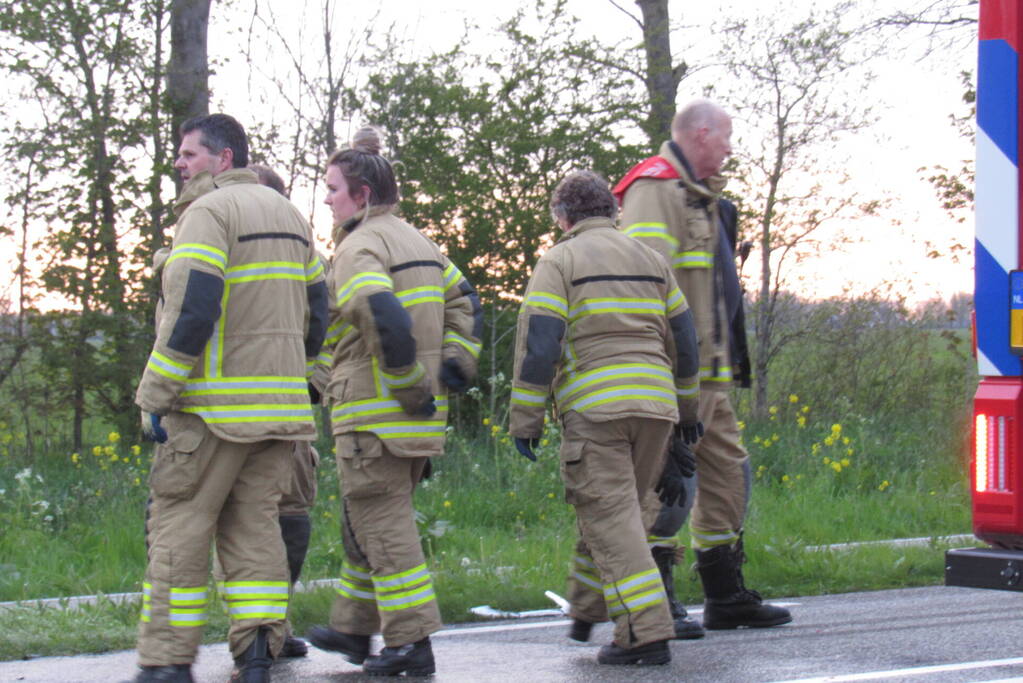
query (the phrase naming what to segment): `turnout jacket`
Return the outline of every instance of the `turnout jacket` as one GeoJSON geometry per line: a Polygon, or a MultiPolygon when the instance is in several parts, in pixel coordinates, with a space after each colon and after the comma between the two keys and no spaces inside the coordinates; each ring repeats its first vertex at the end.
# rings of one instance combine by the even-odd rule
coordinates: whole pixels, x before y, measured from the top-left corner
{"type": "Polygon", "coordinates": [[[369,432],[384,441],[389,452],[399,457],[434,456],[442,453],[448,412],[447,387],[439,380],[442,359],[456,363],[468,381],[475,376],[482,332],[482,308],[474,288],[431,240],[392,213],[393,205],[371,208],[334,229],[335,252],[330,272],[331,308],[327,339],[332,348],[330,381],[326,389],[331,401],[332,432],[335,436],[352,432],[369,432]],[[433,395],[437,412],[430,416],[407,413],[406,406],[413,412],[433,395]]]}
{"type": "Polygon", "coordinates": [[[692,310],[699,341],[700,376],[702,388],[728,389],[733,376],[730,358],[729,330],[731,323],[726,311],[722,268],[734,268],[734,262],[715,264],[719,238],[717,195],[725,184],[720,178],[712,178],[707,186],[694,180],[686,162],[671,142],[664,142],[659,151],[659,155],[637,166],[614,188],[622,203],[621,225],[624,232],[658,251],[674,271],[675,277],[692,310]]]}
{"type": "Polygon", "coordinates": [[[327,323],[327,292],[322,266],[316,255],[310,227],[290,201],[258,183],[256,175],[247,169],[232,169],[216,175],[198,174],[185,187],[174,209],[179,215],[170,252],[162,264],[162,291],[156,339],[136,395],[137,405],[160,416],[175,410],[200,416],[213,433],[227,441],[252,442],[267,439],[312,440],[316,434],[307,388],[307,369],[320,350],[327,323]]]}
{"type": "Polygon", "coordinates": [[[560,414],[573,410],[594,421],[607,421],[627,417],[637,417],[696,422],[698,401],[697,344],[691,314],[669,268],[655,251],[617,231],[611,218],[595,217],[579,221],[539,259],[526,291],[518,316],[511,407],[511,435],[522,438],[536,438],[542,434],[546,399],[553,385],[554,402],[560,414]]]}

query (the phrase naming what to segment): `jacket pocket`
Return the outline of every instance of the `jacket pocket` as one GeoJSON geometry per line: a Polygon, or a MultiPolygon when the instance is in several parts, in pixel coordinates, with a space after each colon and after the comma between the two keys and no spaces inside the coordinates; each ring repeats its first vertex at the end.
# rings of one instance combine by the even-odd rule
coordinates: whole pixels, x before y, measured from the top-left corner
{"type": "Polygon", "coordinates": [[[383,448],[375,437],[352,431],[339,435],[336,439],[336,452],[343,496],[352,499],[361,499],[375,497],[387,494],[392,484],[382,461],[383,448]]]}
{"type": "Polygon", "coordinates": [[[183,413],[171,413],[161,422],[169,435],[166,442],[157,446],[154,455],[154,461],[149,477],[149,484],[155,496],[178,500],[189,500],[195,495],[206,458],[197,452],[209,431],[200,417],[183,413]]]}

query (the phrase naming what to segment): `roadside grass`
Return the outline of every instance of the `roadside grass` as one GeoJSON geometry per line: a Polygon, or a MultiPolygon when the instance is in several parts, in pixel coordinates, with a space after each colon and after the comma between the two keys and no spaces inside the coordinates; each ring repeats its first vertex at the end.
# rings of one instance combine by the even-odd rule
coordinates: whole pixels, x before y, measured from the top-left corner
{"type": "MultiPolygon", "coordinates": [[[[750,452],[754,486],[745,544],[750,561],[745,568],[747,583],[767,598],[935,584],[942,582],[943,546],[904,548],[868,546],[845,552],[806,552],[805,546],[901,537],[954,535],[969,531],[969,504],[960,424],[953,420],[937,427],[927,422],[852,417],[840,423],[815,418],[813,407],[789,396],[763,420],[745,425],[743,438],[750,452]]],[[[518,456],[503,428],[484,419],[474,435],[451,434],[447,456],[435,461],[435,474],[417,492],[418,522],[446,623],[472,621],[468,608],[484,604],[511,611],[553,607],[543,591],[564,592],[566,572],[576,538],[574,512],[564,501],[558,470],[558,431],[551,426],[536,465],[518,456]]],[[[48,457],[27,465],[10,457],[0,458],[0,601],[139,590],[144,567],[143,519],[147,455],[110,434],[85,454],[48,457]]],[[[0,659],[133,648],[139,604],[104,603],[78,609],[23,607],[0,611],[0,659]]],[[[340,540],[337,473],[327,444],[321,444],[320,491],[314,517],[313,539],[303,579],[335,578],[344,555],[340,540]]],[[[326,620],[334,591],[326,588],[297,595],[291,606],[296,633],[326,620]]],[[[680,598],[691,605],[701,600],[698,582],[688,566],[675,575],[680,598]]],[[[223,641],[228,625],[219,607],[212,607],[205,641],[223,641]]]]}

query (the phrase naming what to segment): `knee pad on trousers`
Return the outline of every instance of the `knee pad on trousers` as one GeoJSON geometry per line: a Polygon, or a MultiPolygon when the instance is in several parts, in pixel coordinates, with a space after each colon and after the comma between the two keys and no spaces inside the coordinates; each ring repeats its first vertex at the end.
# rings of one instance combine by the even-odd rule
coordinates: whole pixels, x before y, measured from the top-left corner
{"type": "Polygon", "coordinates": [[[650,535],[665,537],[672,537],[676,535],[686,522],[695,501],[697,486],[697,474],[689,478],[683,480],[686,494],[685,502],[681,505],[666,506],[662,505],[654,523],[648,531],[650,535]]]}
{"type": "Polygon", "coordinates": [[[311,522],[308,515],[282,515],[279,519],[282,537],[285,546],[291,584],[298,580],[309,547],[311,531],[311,522]]]}

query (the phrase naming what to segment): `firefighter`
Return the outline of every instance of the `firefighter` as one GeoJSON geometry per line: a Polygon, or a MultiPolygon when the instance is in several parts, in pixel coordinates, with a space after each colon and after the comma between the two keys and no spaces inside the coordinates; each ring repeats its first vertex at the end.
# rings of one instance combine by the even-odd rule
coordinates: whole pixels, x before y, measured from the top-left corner
{"type": "Polygon", "coordinates": [[[614,618],[614,640],[598,652],[599,664],[664,664],[671,660],[667,642],[675,635],[663,584],[645,542],[645,496],[662,474],[667,446],[676,422],[687,439],[696,440],[698,395],[696,335],[689,310],[669,268],[655,251],[623,235],[615,227],[616,203],[605,181],[593,172],[579,170],[563,179],[551,198],[551,212],[565,234],[537,262],[518,315],[510,431],[521,454],[535,461],[534,448],[543,431],[546,399],[551,390],[562,423],[561,470],[567,501],[575,507],[580,538],[572,572],[600,601],[572,602],[573,634],[583,628],[587,640],[592,623],[614,618]]]}
{"type": "Polygon", "coordinates": [[[284,621],[288,600],[288,579],[285,551],[277,521],[277,506],[290,464],[292,441],[314,439],[315,427],[306,382],[306,363],[317,355],[326,330],[327,290],[308,224],[290,202],[257,182],[256,174],[246,169],[248,146],[243,127],[230,116],[218,113],[185,121],[176,167],[185,183],[176,208],[181,210],[162,275],[162,311],[156,339],[137,392],[144,433],[157,442],[150,478],[151,506],[147,540],[149,548],[138,647],[141,670],[136,681],[188,681],[206,618],[210,544],[214,539],[225,574],[225,590],[230,618],[229,645],[241,682],[269,681],[269,668],[284,639],[284,621]]]}
{"type": "MultiPolygon", "coordinates": [[[[691,305],[700,343],[700,419],[707,431],[695,447],[697,486],[690,522],[692,541],[705,597],[703,624],[708,629],[775,626],[792,621],[786,609],[764,603],[759,594],[745,587],[741,566],[746,559],[741,541],[751,479],[747,453],[741,444],[737,421],[728,396],[737,363],[729,332],[742,301],[731,248],[719,219],[718,196],[725,183],[719,175],[724,159],[730,154],[731,118],[717,105],[701,98],[685,106],[673,119],[671,137],[655,156],[635,166],[613,190],[623,203],[621,223],[625,233],[656,249],[673,268],[677,282],[691,305]]],[[[677,555],[669,547],[685,518],[684,511],[665,509],[650,537],[669,548],[660,561],[667,585],[671,585],[671,567],[677,555]]]]}
{"type": "Polygon", "coordinates": [[[338,339],[333,348],[331,378],[327,387],[342,493],[342,538],[346,556],[328,626],[312,627],[306,638],[318,648],[339,652],[369,673],[385,675],[428,675],[436,671],[429,635],[442,627],[432,580],[425,561],[414,518],[411,494],[430,466],[430,458],[443,452],[450,391],[464,391],[475,376],[482,331],[482,309],[473,287],[432,241],[394,214],[399,194],[391,165],[380,153],[380,132],[369,126],[358,131],[351,147],[332,154],[326,170],[327,203],[333,213],[335,250],[330,276],[331,306],[329,335],[338,339]],[[376,656],[369,656],[371,634],[382,632],[385,647],[376,656]]]}

